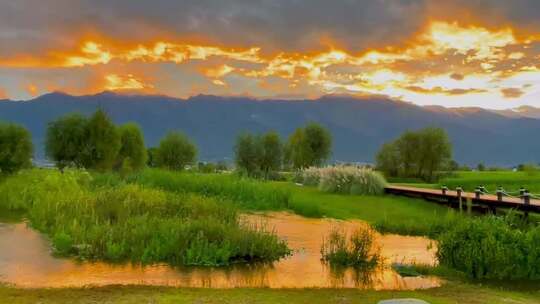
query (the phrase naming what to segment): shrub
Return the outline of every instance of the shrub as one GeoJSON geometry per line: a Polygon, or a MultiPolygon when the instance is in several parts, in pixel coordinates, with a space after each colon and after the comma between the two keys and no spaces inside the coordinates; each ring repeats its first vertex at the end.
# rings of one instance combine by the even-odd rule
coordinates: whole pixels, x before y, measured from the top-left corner
{"type": "Polygon", "coordinates": [[[441,234],[438,239],[439,246],[437,255],[441,264],[464,272],[471,277],[481,279],[540,279],[539,255],[540,241],[540,227],[522,230],[514,228],[511,221],[493,216],[488,216],[480,218],[463,220],[448,228],[449,230],[441,234]]]}
{"type": "Polygon", "coordinates": [[[334,193],[365,195],[378,195],[383,193],[386,185],[386,182],[382,175],[369,168],[360,168],[352,166],[334,166],[336,167],[316,168],[309,168],[302,171],[302,180],[305,185],[318,185],[319,189],[325,192],[334,193]]]}
{"type": "Polygon", "coordinates": [[[313,167],[309,167],[301,172],[301,181],[304,185],[309,186],[318,186],[320,182],[320,178],[321,172],[320,168],[313,167]]]}
{"type": "Polygon", "coordinates": [[[337,266],[375,267],[380,262],[381,258],[379,249],[373,249],[373,243],[375,234],[373,229],[366,225],[355,230],[348,236],[346,232],[335,229],[331,231],[329,235],[324,239],[321,251],[322,259],[332,265],[337,266]]]}

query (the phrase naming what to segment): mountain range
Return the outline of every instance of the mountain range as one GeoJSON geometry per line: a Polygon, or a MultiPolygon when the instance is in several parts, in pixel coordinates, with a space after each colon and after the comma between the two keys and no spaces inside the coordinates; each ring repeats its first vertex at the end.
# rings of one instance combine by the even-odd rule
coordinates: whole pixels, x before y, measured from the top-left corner
{"type": "Polygon", "coordinates": [[[497,111],[478,108],[447,108],[436,106],[420,106],[379,96],[363,97],[339,96],[330,95],[311,100],[262,100],[245,97],[225,97],[200,95],[185,99],[151,95],[130,95],[105,92],[96,95],[76,96],[59,93],[51,93],[26,101],[0,100],[0,120],[22,124],[32,132],[36,150],[36,159],[44,159],[43,144],[48,122],[66,113],[77,112],[89,115],[99,108],[104,109],[116,123],[137,122],[142,126],[148,147],[157,145],[161,137],[170,130],[181,130],[193,139],[199,147],[200,160],[232,160],[234,142],[237,135],[243,131],[258,132],[276,130],[285,138],[297,128],[309,122],[314,121],[326,126],[334,137],[333,161],[373,162],[376,152],[383,143],[393,139],[406,130],[413,130],[429,126],[440,127],[446,129],[454,146],[454,158],[460,163],[474,165],[481,162],[491,165],[511,166],[527,162],[540,162],[540,109],[528,107],[511,110],[497,111]]]}

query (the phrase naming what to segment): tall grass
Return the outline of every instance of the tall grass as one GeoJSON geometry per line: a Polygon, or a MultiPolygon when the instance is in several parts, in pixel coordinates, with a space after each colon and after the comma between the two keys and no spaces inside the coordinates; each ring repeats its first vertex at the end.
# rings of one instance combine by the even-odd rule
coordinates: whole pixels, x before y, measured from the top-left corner
{"type": "Polygon", "coordinates": [[[379,195],[384,193],[386,182],[383,176],[369,168],[362,168],[351,166],[334,166],[322,168],[309,168],[302,171],[301,178],[301,182],[309,186],[313,186],[317,185],[321,191],[332,193],[364,195],[379,195]]]}
{"type": "Polygon", "coordinates": [[[33,227],[49,235],[58,254],[75,255],[82,258],[115,261],[131,261],[144,263],[165,262],[175,265],[226,265],[239,262],[262,261],[274,261],[289,253],[286,244],[275,235],[259,227],[247,225],[238,220],[236,208],[228,201],[186,193],[169,192],[159,189],[153,189],[138,185],[118,183],[113,187],[92,183],[90,175],[83,171],[69,170],[64,174],[51,170],[32,170],[23,172],[5,180],[0,186],[0,205],[10,210],[25,210],[33,227]]]}
{"type": "Polygon", "coordinates": [[[235,175],[225,174],[210,174],[184,173],[172,172],[161,170],[150,169],[128,178],[128,182],[166,190],[167,191],[196,193],[208,197],[216,197],[229,200],[239,205],[244,209],[261,210],[279,210],[289,208],[290,192],[275,186],[269,182],[259,181],[247,178],[241,178],[235,175]]]}
{"type": "Polygon", "coordinates": [[[459,221],[455,225],[448,227],[448,231],[441,234],[438,238],[439,243],[437,256],[442,266],[447,266],[462,271],[471,277],[481,279],[540,279],[540,227],[525,227],[521,225],[516,226],[515,221],[493,216],[487,216],[459,221]]]}
{"type": "Polygon", "coordinates": [[[381,258],[379,249],[373,248],[374,234],[375,236],[374,230],[368,226],[364,226],[355,230],[348,234],[344,231],[337,229],[332,230],[328,236],[324,240],[321,249],[321,255],[323,260],[334,266],[352,266],[366,268],[375,267],[381,260],[381,258]]]}

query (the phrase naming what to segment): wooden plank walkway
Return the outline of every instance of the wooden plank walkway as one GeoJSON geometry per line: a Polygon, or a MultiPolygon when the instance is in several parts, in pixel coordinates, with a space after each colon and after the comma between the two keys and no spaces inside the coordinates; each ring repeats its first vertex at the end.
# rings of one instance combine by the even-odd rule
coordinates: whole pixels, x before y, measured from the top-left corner
{"type": "MultiPolygon", "coordinates": [[[[463,207],[466,206],[468,200],[474,205],[488,208],[494,211],[498,208],[507,208],[520,210],[520,211],[540,213],[540,200],[531,199],[529,204],[524,203],[523,199],[519,198],[504,196],[500,201],[496,195],[483,194],[477,199],[475,193],[465,192],[461,193],[463,207]]],[[[393,185],[389,185],[385,188],[385,192],[389,194],[400,195],[420,198],[441,203],[445,203],[456,207],[459,206],[459,200],[458,193],[455,191],[447,190],[445,195],[442,190],[401,186],[393,185]]]]}

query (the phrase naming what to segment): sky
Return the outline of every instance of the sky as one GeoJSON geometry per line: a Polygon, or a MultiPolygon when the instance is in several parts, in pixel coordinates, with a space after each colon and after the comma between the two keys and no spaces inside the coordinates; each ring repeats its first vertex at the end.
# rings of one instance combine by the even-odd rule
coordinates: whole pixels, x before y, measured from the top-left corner
{"type": "Polygon", "coordinates": [[[362,96],[381,95],[421,105],[439,105],[449,107],[477,107],[504,109],[527,105],[540,107],[540,1],[535,0],[290,0],[43,0],[0,0],[0,99],[27,100],[48,92],[59,91],[76,95],[94,94],[105,91],[147,94],[160,94],[184,98],[200,94],[289,99],[315,98],[330,94],[345,94],[362,96]]]}

